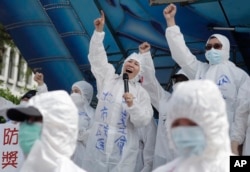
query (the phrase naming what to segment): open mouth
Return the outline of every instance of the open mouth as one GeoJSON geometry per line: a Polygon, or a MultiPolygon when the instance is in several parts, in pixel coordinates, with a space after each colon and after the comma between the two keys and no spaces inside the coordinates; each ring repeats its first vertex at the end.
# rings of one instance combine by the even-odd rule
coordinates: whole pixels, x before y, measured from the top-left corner
{"type": "Polygon", "coordinates": [[[132,73],[132,71],[128,69],[126,69],[126,73],[132,73]]]}

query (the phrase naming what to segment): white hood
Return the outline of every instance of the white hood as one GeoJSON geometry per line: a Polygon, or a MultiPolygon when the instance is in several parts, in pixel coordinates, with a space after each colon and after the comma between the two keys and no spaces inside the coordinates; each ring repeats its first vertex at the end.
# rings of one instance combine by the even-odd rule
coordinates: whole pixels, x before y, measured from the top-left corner
{"type": "Polygon", "coordinates": [[[88,102],[88,104],[90,104],[92,100],[93,94],[93,89],[92,85],[85,81],[79,81],[77,82],[76,82],[72,85],[72,90],[73,88],[73,87],[77,87],[81,92],[84,97],[88,102]]]}
{"type": "Polygon", "coordinates": [[[43,122],[41,136],[40,140],[37,140],[33,146],[30,153],[27,158],[23,166],[22,171],[25,172],[34,172],[34,168],[36,172],[53,171],[58,167],[58,163],[61,159],[70,158],[73,153],[75,149],[77,137],[78,127],[78,111],[76,107],[67,92],[63,91],[55,91],[51,92],[45,93],[35,96],[29,100],[28,106],[33,106],[37,108],[41,113],[43,117],[43,122]]]}
{"type": "Polygon", "coordinates": [[[140,70],[136,76],[132,79],[129,80],[133,82],[137,82],[141,79],[142,73],[142,65],[141,67],[142,63],[141,65],[143,58],[144,57],[140,54],[136,53],[133,53],[127,57],[124,62],[122,68],[121,72],[121,76],[123,75],[124,65],[127,61],[131,59],[135,60],[139,63],[140,67],[140,70]]]}
{"type": "Polygon", "coordinates": [[[208,41],[212,38],[210,37],[214,37],[218,39],[222,45],[222,50],[221,48],[222,52],[222,57],[223,61],[228,61],[230,57],[230,43],[228,39],[228,38],[223,35],[219,34],[215,34],[211,35],[207,41],[206,45],[207,43],[208,45],[208,41]]]}
{"type": "Polygon", "coordinates": [[[173,93],[167,105],[168,107],[167,112],[168,116],[167,123],[168,131],[171,131],[171,125],[176,119],[181,118],[187,118],[193,121],[199,125],[204,131],[206,139],[206,146],[201,156],[194,156],[184,160],[182,164],[180,164],[180,171],[184,170],[188,171],[195,166],[197,166],[196,170],[192,169],[191,171],[206,171],[207,165],[213,166],[219,170],[219,166],[226,166],[226,164],[221,164],[225,157],[229,158],[230,152],[229,127],[226,110],[225,103],[218,88],[212,81],[206,80],[190,80],[192,81],[183,82],[179,83],[176,89],[173,93]],[[189,162],[192,165],[188,165],[189,162]]]}

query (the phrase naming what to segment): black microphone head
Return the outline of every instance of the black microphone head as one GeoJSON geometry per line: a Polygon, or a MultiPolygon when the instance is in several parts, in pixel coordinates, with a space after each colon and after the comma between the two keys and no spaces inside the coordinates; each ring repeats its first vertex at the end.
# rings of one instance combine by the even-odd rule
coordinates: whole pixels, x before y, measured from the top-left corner
{"type": "Polygon", "coordinates": [[[127,79],[128,81],[129,77],[127,73],[123,73],[123,80],[126,80],[127,79]]]}

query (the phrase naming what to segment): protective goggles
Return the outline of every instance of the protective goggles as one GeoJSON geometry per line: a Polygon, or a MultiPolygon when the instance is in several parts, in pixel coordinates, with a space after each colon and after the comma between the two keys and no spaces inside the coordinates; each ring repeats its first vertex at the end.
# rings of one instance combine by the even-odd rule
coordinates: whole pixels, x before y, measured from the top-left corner
{"type": "Polygon", "coordinates": [[[216,43],[214,44],[207,44],[205,47],[206,50],[211,50],[212,48],[217,49],[221,49],[222,48],[222,44],[216,43]]]}

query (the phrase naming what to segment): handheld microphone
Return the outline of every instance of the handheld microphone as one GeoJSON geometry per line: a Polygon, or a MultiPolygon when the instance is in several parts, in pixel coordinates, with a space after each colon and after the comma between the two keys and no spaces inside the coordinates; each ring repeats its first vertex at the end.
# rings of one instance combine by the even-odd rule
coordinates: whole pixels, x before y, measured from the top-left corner
{"type": "Polygon", "coordinates": [[[129,88],[128,83],[129,78],[127,73],[123,73],[124,87],[124,92],[129,92],[129,88]]]}

